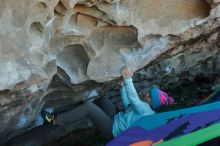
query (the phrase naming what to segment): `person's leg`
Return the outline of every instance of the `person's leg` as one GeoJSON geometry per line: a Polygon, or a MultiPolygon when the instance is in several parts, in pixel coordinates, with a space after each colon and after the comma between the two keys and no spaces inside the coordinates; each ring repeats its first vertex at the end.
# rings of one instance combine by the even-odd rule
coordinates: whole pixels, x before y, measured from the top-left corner
{"type": "Polygon", "coordinates": [[[107,115],[111,117],[112,120],[113,118],[116,113],[116,109],[113,103],[106,97],[102,97],[98,99],[94,102],[107,114],[107,115]]]}
{"type": "Polygon", "coordinates": [[[92,103],[86,103],[86,106],[88,111],[88,115],[91,120],[96,128],[100,131],[101,135],[102,135],[109,140],[110,140],[114,137],[113,136],[112,132],[113,122],[109,116],[100,108],[96,105],[92,103]]]}
{"type": "Polygon", "coordinates": [[[58,125],[63,125],[71,123],[84,118],[85,117],[87,117],[88,113],[87,115],[87,110],[85,104],[81,104],[83,105],[80,105],[66,112],[60,113],[58,113],[56,117],[55,122],[58,125]]]}
{"type": "Polygon", "coordinates": [[[93,103],[85,103],[67,112],[63,113],[57,115],[56,120],[55,122],[59,125],[64,125],[78,120],[83,118],[84,117],[88,116],[93,123],[95,127],[99,130],[101,134],[109,140],[113,138],[112,129],[112,127],[113,123],[111,119],[103,110],[93,103]]]}

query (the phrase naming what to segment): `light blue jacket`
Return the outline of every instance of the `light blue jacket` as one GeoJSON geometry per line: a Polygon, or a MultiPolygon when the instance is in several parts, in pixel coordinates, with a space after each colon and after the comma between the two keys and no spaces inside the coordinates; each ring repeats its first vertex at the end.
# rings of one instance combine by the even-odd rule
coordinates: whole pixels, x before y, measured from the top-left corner
{"type": "Polygon", "coordinates": [[[114,136],[115,137],[119,135],[121,133],[126,130],[137,120],[141,117],[145,115],[150,115],[155,113],[150,107],[148,103],[141,101],[138,96],[136,89],[135,89],[131,78],[124,80],[123,85],[120,91],[123,105],[124,105],[125,109],[125,111],[124,112],[120,112],[114,116],[113,127],[112,131],[114,136]]]}

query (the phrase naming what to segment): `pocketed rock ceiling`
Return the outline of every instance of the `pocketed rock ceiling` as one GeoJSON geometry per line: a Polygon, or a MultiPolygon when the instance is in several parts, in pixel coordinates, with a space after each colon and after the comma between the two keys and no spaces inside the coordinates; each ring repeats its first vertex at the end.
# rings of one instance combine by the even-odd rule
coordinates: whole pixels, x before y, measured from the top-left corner
{"type": "MultiPolygon", "coordinates": [[[[132,72],[139,71],[135,79],[140,81],[145,79],[158,80],[165,84],[171,83],[176,83],[183,77],[192,77],[199,73],[212,74],[219,74],[220,68],[219,44],[220,18],[220,7],[218,0],[156,0],[48,0],[0,0],[0,94],[0,139],[6,140],[23,132],[32,124],[47,99],[46,95],[60,89],[48,88],[56,74],[68,87],[72,87],[67,91],[74,90],[70,95],[75,98],[74,103],[81,100],[79,96],[75,97],[80,90],[85,97],[88,96],[87,91],[81,91],[81,85],[87,87],[88,82],[102,83],[120,78],[120,71],[121,67],[126,65],[132,72]]],[[[92,91],[92,87],[88,87],[88,92],[92,91]]]]}

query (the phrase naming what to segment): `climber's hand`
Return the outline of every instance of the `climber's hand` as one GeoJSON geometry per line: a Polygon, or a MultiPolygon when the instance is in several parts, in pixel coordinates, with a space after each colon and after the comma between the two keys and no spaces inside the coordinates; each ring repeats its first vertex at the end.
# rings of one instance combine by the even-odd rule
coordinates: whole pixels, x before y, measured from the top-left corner
{"type": "Polygon", "coordinates": [[[128,70],[126,66],[124,68],[123,66],[121,70],[121,74],[123,78],[123,79],[127,79],[132,77],[133,74],[128,70]]]}

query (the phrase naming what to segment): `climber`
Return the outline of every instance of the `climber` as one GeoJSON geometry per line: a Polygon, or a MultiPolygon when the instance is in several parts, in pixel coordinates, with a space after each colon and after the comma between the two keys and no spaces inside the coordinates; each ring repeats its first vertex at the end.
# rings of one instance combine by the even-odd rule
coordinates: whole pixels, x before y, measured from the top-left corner
{"type": "Polygon", "coordinates": [[[137,120],[141,117],[146,115],[150,115],[156,113],[151,109],[156,109],[163,105],[168,105],[173,104],[174,100],[166,94],[166,93],[155,87],[151,88],[149,93],[146,94],[143,98],[144,101],[140,100],[137,93],[132,81],[132,74],[125,66],[121,70],[121,74],[123,78],[123,83],[120,91],[123,105],[124,105],[125,111],[122,111],[116,114],[116,110],[114,106],[111,101],[107,98],[102,97],[97,100],[96,104],[92,103],[85,103],[65,113],[58,114],[56,117],[54,114],[50,114],[49,112],[43,111],[42,112],[43,119],[49,123],[54,124],[60,125],[70,123],[83,118],[84,117],[88,116],[93,123],[95,127],[99,130],[101,134],[109,140],[117,136],[122,132],[126,130],[137,120]]]}

